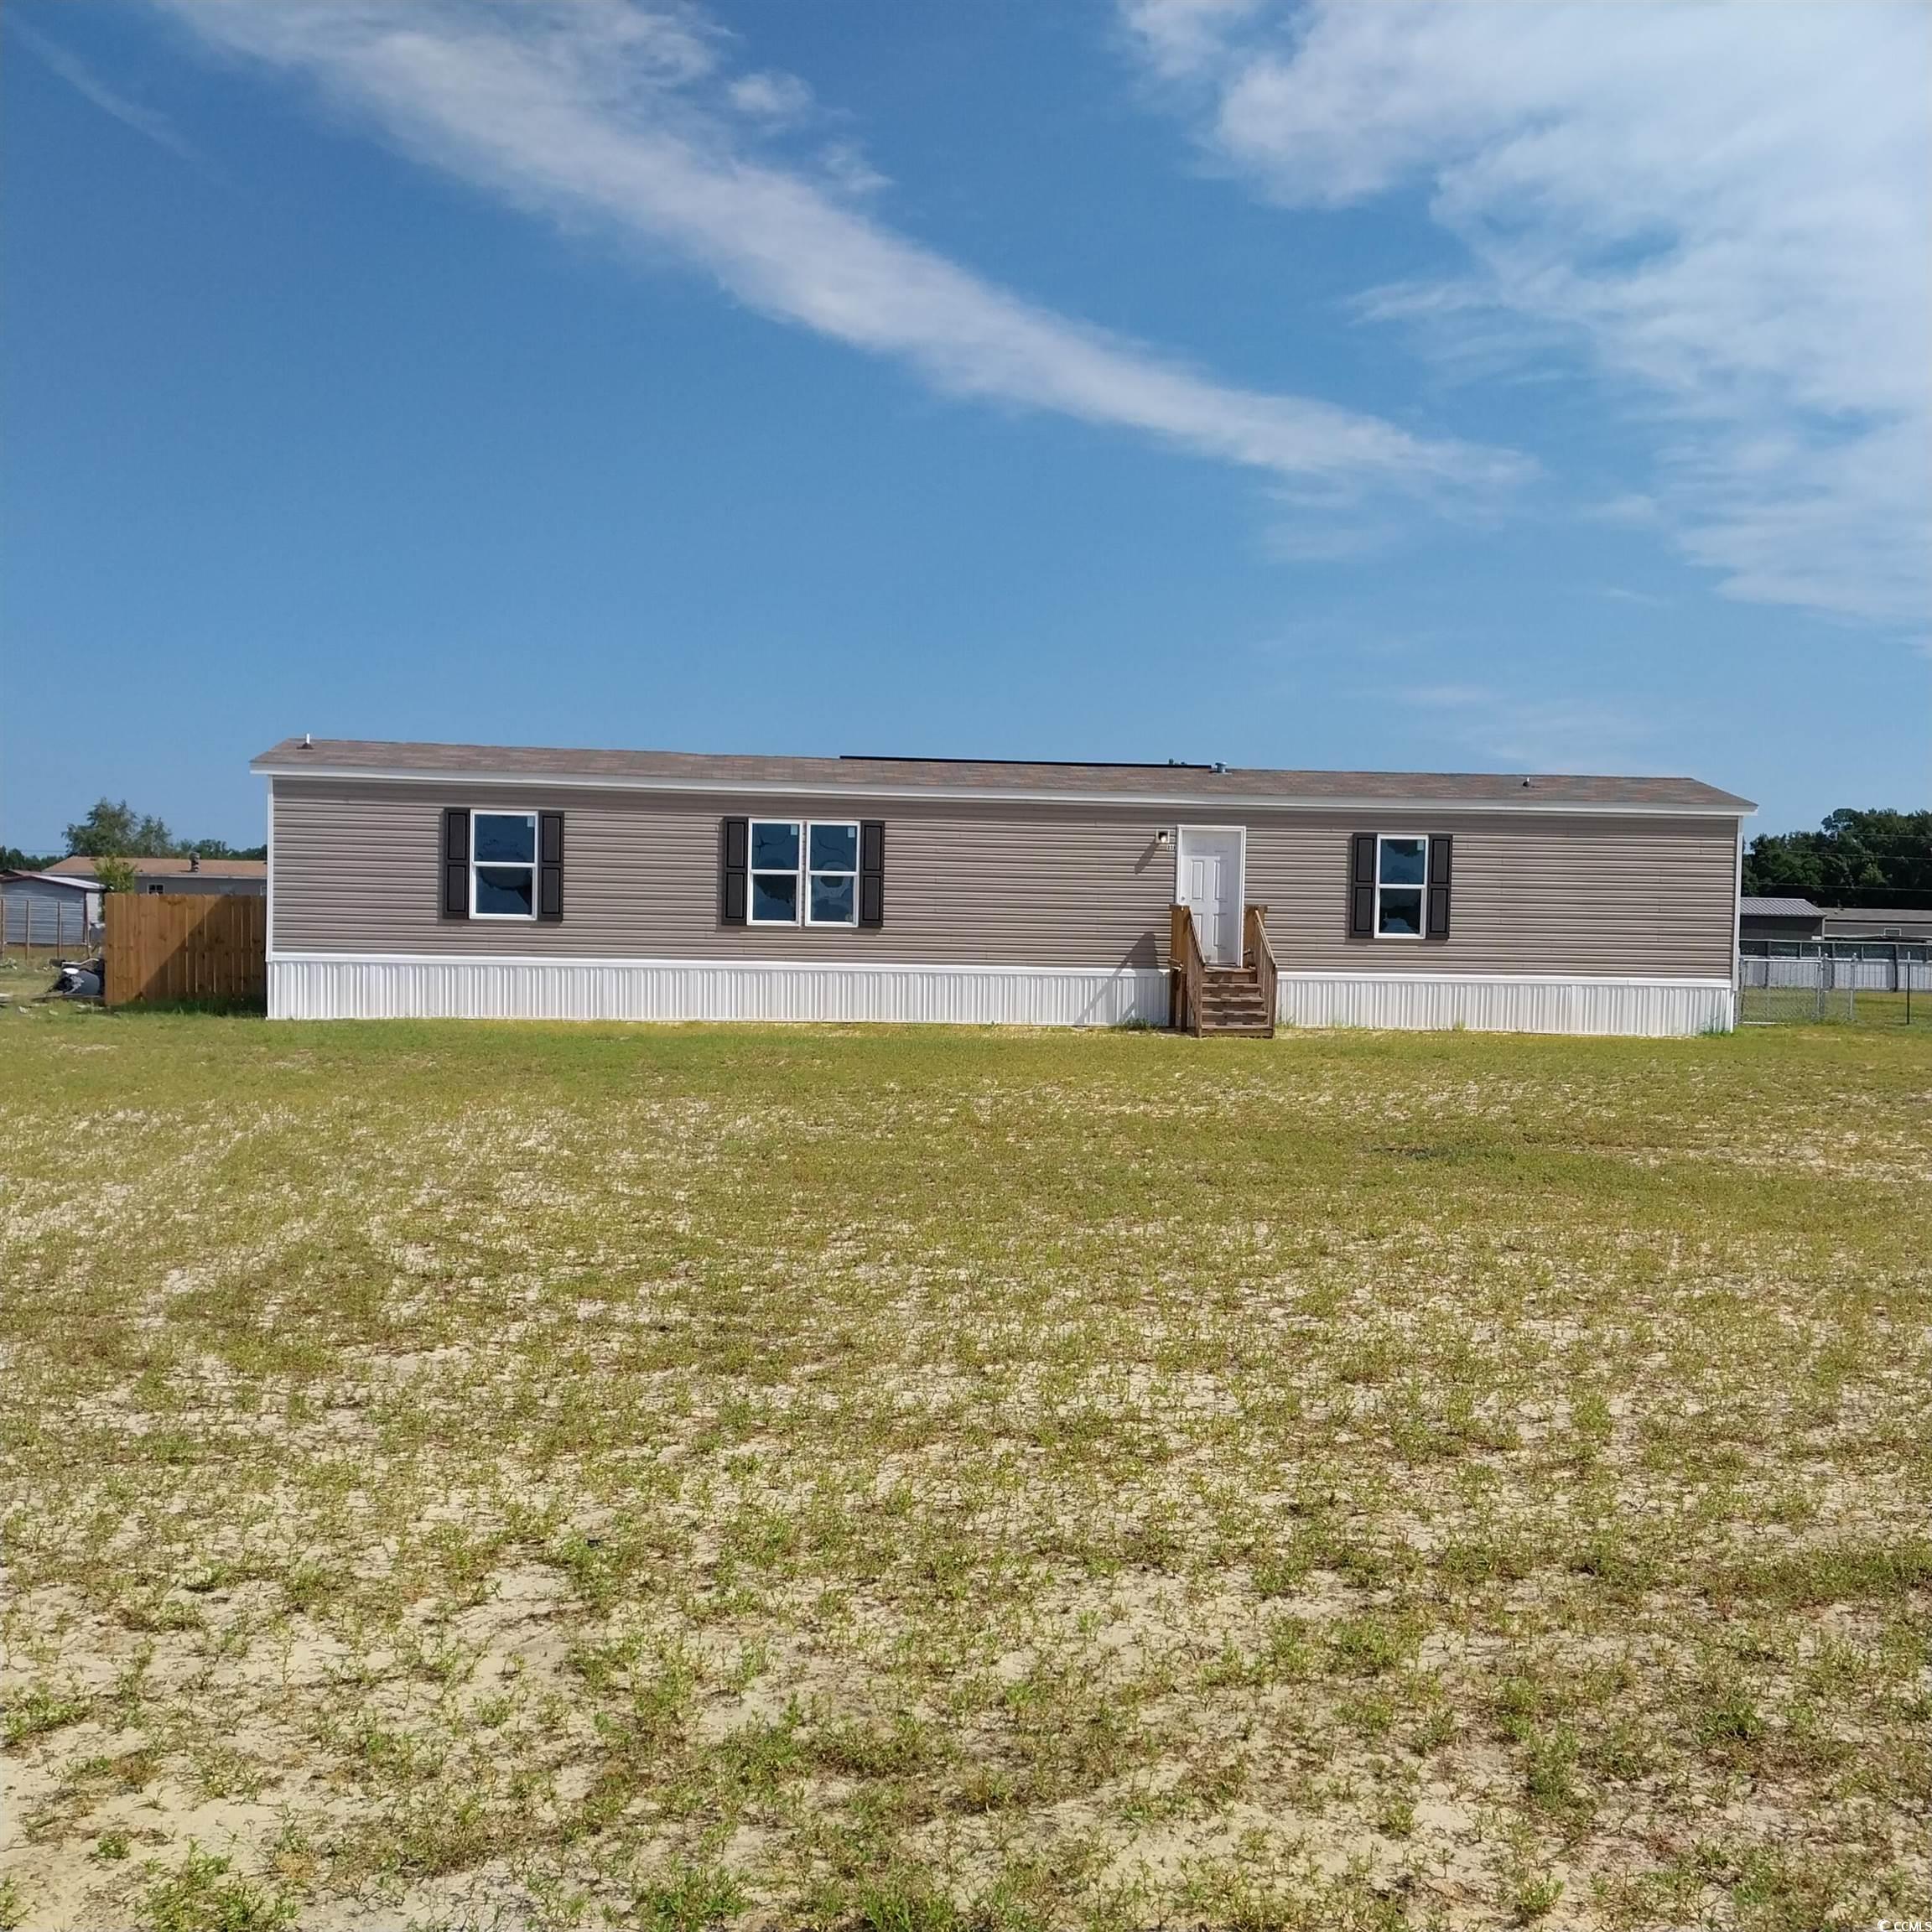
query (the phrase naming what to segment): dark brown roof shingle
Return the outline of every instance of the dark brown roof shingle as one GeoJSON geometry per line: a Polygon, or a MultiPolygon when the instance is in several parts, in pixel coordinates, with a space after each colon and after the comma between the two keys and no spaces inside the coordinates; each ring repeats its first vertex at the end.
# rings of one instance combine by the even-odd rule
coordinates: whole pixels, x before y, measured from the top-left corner
{"type": "Polygon", "coordinates": [[[1751,802],[1687,777],[1550,774],[1287,771],[1192,765],[1071,763],[859,757],[830,758],[288,738],[259,756],[252,768],[272,772],[540,778],[693,788],[920,792],[975,792],[1150,800],[1491,804],[1499,807],[1742,813],[1755,809],[1751,802]]]}
{"type": "MultiPolygon", "coordinates": [[[[202,858],[197,865],[188,857],[136,856],[129,860],[139,875],[152,877],[192,875],[205,878],[236,878],[263,879],[267,873],[265,860],[202,858]]],[[[96,876],[96,860],[87,856],[70,855],[55,861],[48,870],[50,874],[91,878],[96,876]]]]}

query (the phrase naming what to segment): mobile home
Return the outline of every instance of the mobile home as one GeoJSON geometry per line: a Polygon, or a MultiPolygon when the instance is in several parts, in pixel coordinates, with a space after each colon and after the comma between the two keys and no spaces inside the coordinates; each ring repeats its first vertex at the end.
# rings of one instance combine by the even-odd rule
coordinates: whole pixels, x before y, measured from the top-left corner
{"type": "Polygon", "coordinates": [[[1741,825],[1751,802],[1689,778],[1268,771],[1202,766],[729,756],[297,739],[253,761],[269,785],[269,1010],[295,1018],[400,1015],[656,1020],[880,1021],[1041,1025],[1349,1025],[1679,1036],[1732,1023],[1741,825]]]}

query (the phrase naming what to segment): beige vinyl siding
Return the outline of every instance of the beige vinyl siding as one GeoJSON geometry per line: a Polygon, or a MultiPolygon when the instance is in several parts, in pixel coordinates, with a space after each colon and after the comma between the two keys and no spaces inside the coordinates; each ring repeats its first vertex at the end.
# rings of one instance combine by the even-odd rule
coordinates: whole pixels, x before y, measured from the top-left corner
{"type": "MultiPolygon", "coordinates": [[[[844,807],[886,823],[886,923],[881,930],[724,926],[719,921],[719,826],[723,817],[835,818],[825,802],[628,791],[288,778],[274,780],[274,950],[278,952],[595,959],[869,960],[898,963],[1136,967],[1163,966],[1176,857],[1156,835],[1175,820],[1150,808],[893,800],[844,807]],[[566,818],[565,917],[560,925],[438,918],[440,813],[446,808],[564,810],[566,818]]],[[[1477,814],[1422,823],[1410,813],[1248,812],[1248,899],[1265,904],[1284,970],[1728,976],[1735,853],[1735,821],[1477,814]],[[1373,829],[1455,834],[1454,934],[1446,944],[1351,940],[1346,933],[1348,835],[1373,829]]],[[[1193,823],[1228,823],[1225,815],[1199,810],[1193,823]]]]}
{"type": "Polygon", "coordinates": [[[875,806],[714,796],[327,781],[275,781],[276,950],[594,958],[872,959],[945,964],[1155,965],[1174,884],[1171,849],[1156,847],[1156,821],[1148,813],[894,802],[875,806]],[[720,821],[728,815],[797,820],[880,818],[887,825],[883,929],[721,925],[719,919],[720,821]],[[561,924],[441,920],[436,916],[441,812],[454,805],[476,809],[561,809],[565,813],[564,918],[561,924]]]}
{"type": "Polygon", "coordinates": [[[1291,827],[1250,830],[1245,896],[1270,907],[1269,928],[1283,970],[1343,972],[1447,972],[1729,978],[1732,972],[1737,823],[1729,819],[1469,814],[1445,819],[1393,813],[1379,821],[1357,813],[1301,813],[1291,827]],[[1348,932],[1348,839],[1363,831],[1453,834],[1452,931],[1447,942],[1350,937],[1348,932]]]}

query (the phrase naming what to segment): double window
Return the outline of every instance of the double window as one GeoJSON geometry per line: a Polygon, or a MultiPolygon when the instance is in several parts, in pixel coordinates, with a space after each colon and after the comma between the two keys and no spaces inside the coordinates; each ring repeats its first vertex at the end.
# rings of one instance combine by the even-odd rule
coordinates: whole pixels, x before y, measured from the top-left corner
{"type": "Polygon", "coordinates": [[[860,866],[860,828],[857,823],[753,819],[748,825],[748,923],[851,927],[858,924],[858,879],[860,866]]]}
{"type": "Polygon", "coordinates": [[[1426,897],[1429,880],[1429,840],[1424,836],[1380,834],[1377,838],[1374,934],[1378,937],[1421,938],[1424,935],[1426,897]]]}
{"type": "Polygon", "coordinates": [[[536,919],[537,912],[538,816],[535,813],[473,812],[470,815],[470,917],[478,919],[536,919]]]}

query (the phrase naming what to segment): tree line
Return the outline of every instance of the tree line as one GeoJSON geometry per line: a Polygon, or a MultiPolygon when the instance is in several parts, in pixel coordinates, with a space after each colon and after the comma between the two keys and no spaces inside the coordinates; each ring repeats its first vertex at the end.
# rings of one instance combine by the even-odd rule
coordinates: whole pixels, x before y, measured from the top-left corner
{"type": "Polygon", "coordinates": [[[1846,808],[1828,813],[1819,830],[1761,834],[1750,842],[1744,858],[1743,891],[1746,895],[1804,897],[1828,903],[1841,894],[1873,895],[1881,892],[1932,896],[1932,811],[1859,810],[1846,808]]]}

